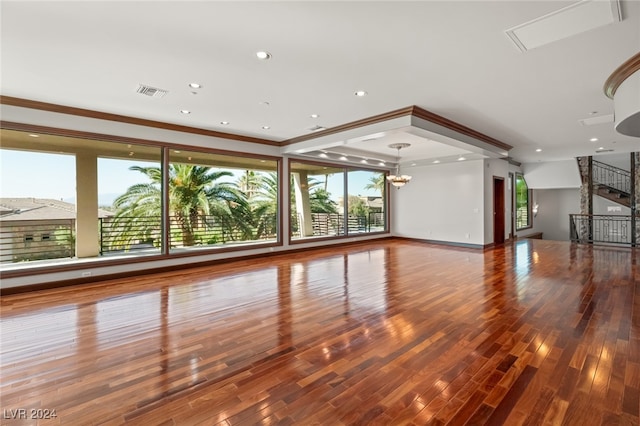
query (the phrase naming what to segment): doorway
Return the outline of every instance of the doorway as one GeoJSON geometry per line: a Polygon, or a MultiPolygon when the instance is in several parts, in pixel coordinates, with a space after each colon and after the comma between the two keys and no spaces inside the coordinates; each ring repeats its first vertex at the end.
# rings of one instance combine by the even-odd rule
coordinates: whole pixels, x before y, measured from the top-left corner
{"type": "Polygon", "coordinates": [[[504,178],[493,176],[493,203],[494,219],[493,223],[494,235],[494,244],[503,244],[505,241],[505,204],[504,187],[505,183],[504,178]]]}

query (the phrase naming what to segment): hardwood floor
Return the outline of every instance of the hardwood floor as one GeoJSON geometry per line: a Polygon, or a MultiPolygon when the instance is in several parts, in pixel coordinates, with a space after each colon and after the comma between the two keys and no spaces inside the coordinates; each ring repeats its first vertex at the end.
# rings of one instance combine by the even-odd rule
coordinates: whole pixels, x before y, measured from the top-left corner
{"type": "Polygon", "coordinates": [[[288,424],[543,425],[638,425],[640,408],[640,251],[528,239],[486,251],[448,248],[401,240],[382,240],[365,244],[325,249],[74,287],[1,297],[1,386],[2,424],[83,424],[182,425],[288,424]],[[54,411],[56,418],[34,420],[54,411]]]}

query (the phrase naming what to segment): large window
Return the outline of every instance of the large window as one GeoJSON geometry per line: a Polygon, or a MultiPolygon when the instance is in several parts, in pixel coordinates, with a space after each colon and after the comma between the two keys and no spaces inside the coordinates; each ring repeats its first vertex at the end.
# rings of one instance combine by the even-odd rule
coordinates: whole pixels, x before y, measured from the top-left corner
{"type": "Polygon", "coordinates": [[[345,234],[344,221],[344,172],[343,168],[296,162],[290,162],[291,201],[290,206],[291,217],[290,222],[292,239],[313,237],[340,236],[345,234]]]}
{"type": "Polygon", "coordinates": [[[348,173],[348,234],[356,234],[381,231],[385,231],[385,207],[384,198],[386,185],[385,174],[381,172],[362,170],[350,170],[348,173]]]}
{"type": "Polygon", "coordinates": [[[38,134],[2,129],[3,146],[0,152],[2,179],[0,206],[0,249],[2,270],[21,269],[36,262],[51,264],[73,261],[80,258],[97,260],[144,256],[261,243],[277,243],[279,239],[279,161],[272,157],[221,154],[208,151],[182,150],[153,144],[117,142],[38,134]]]}
{"type": "Polygon", "coordinates": [[[519,174],[515,174],[515,198],[516,230],[526,229],[532,227],[532,213],[531,206],[532,192],[528,187],[523,175],[519,174]]]}
{"type": "Polygon", "coordinates": [[[98,182],[97,187],[99,226],[99,254],[103,256],[143,255],[158,254],[162,251],[162,237],[160,193],[160,174],[155,175],[147,171],[160,170],[161,164],[161,151],[160,147],[102,142],[95,142],[93,145],[97,152],[98,182]]]}
{"type": "MultiPolygon", "coordinates": [[[[76,213],[74,208],[76,172],[76,162],[74,156],[59,151],[40,152],[29,149],[35,145],[29,142],[38,138],[20,135],[23,150],[0,149],[0,261],[3,265],[15,263],[24,265],[36,261],[52,262],[56,259],[71,258],[75,256],[75,225],[76,213]]],[[[3,136],[3,145],[6,146],[6,140],[3,136]]]]}
{"type": "Polygon", "coordinates": [[[169,235],[171,251],[179,251],[195,247],[212,247],[253,242],[272,242],[278,239],[278,184],[277,161],[271,160],[179,150],[170,150],[169,165],[169,216],[170,230],[169,235]]]}
{"type": "Polygon", "coordinates": [[[292,239],[299,239],[317,237],[334,237],[375,232],[382,232],[386,231],[385,173],[376,171],[352,169],[345,167],[302,162],[290,162],[291,204],[290,230],[292,239]]]}

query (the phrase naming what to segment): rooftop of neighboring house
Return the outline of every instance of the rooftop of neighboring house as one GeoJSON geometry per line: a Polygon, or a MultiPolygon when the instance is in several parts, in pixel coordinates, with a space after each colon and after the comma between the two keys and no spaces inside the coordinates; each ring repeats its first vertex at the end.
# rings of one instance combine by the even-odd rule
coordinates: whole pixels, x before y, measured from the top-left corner
{"type": "MultiPolygon", "coordinates": [[[[55,199],[47,199],[28,197],[22,197],[18,198],[0,198],[0,221],[55,220],[76,219],[76,208],[75,204],[55,199]]],[[[113,216],[114,213],[102,209],[98,209],[98,218],[113,216]]]]}
{"type": "Polygon", "coordinates": [[[383,201],[382,197],[378,196],[368,196],[367,195],[366,200],[364,196],[363,198],[367,206],[371,208],[375,208],[382,209],[384,204],[383,205],[383,201]]]}

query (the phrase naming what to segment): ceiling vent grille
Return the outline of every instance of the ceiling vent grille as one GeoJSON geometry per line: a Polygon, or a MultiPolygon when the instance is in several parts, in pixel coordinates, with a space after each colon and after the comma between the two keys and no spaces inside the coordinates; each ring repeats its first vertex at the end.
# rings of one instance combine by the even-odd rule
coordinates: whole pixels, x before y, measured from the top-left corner
{"type": "Polygon", "coordinates": [[[145,85],[141,84],[139,84],[137,89],[136,92],[150,97],[161,98],[165,96],[168,92],[169,91],[165,90],[145,85]]]}
{"type": "Polygon", "coordinates": [[[579,123],[584,126],[589,126],[602,124],[613,123],[614,121],[614,115],[612,114],[607,114],[609,115],[605,115],[578,120],[579,123]]]}
{"type": "Polygon", "coordinates": [[[519,50],[523,52],[609,24],[622,21],[622,17],[619,0],[600,1],[596,0],[582,0],[548,14],[511,28],[505,31],[507,35],[519,50]]]}

